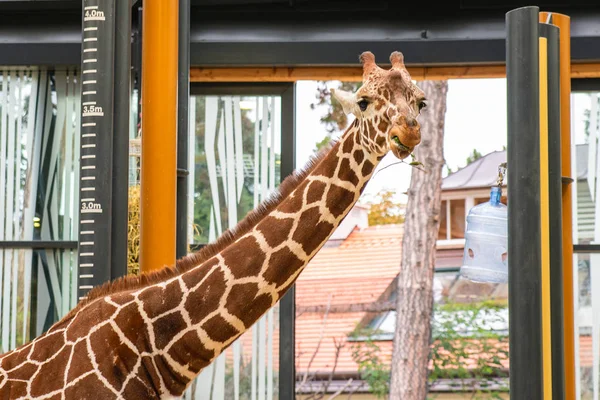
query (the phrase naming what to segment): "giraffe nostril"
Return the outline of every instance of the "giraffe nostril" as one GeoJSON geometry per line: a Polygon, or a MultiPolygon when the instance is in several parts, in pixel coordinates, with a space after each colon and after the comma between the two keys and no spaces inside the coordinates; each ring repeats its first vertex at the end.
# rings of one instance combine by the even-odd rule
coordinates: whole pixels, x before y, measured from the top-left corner
{"type": "Polygon", "coordinates": [[[407,126],[412,128],[417,126],[417,122],[415,118],[406,118],[406,122],[407,126]]]}

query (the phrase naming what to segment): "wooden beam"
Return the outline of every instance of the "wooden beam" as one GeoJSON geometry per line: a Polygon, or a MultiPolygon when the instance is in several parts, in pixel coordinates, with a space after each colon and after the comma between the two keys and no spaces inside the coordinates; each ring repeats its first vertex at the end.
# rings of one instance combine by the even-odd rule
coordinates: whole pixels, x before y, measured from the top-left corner
{"type": "MultiPolygon", "coordinates": [[[[190,82],[293,82],[303,80],[323,80],[362,81],[362,67],[286,67],[216,68],[207,68],[191,67],[190,72],[190,82]]],[[[412,78],[418,81],[425,80],[430,80],[490,78],[505,78],[505,65],[482,65],[480,66],[456,66],[434,67],[407,67],[412,78]]],[[[600,63],[573,63],[571,69],[571,77],[576,78],[600,78],[600,63]]]]}

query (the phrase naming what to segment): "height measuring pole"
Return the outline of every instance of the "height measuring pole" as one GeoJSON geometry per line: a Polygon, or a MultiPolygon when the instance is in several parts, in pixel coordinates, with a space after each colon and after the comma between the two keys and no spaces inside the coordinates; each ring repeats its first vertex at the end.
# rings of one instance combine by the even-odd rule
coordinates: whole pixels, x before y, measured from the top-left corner
{"type": "Polygon", "coordinates": [[[115,4],[114,0],[83,0],[82,83],[82,100],[80,155],[80,194],[78,274],[78,298],[82,299],[94,287],[111,279],[111,235],[113,152],[113,120],[114,60],[115,4]]]}

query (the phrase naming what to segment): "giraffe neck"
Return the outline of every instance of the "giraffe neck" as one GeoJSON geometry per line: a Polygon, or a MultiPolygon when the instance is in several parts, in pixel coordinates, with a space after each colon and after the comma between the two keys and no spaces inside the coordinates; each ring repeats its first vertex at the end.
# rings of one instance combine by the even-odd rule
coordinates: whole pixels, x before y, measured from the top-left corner
{"type": "Polygon", "coordinates": [[[0,397],[44,398],[49,393],[65,394],[67,398],[82,398],[88,395],[98,398],[168,398],[181,395],[196,376],[282,297],[311,259],[324,244],[359,198],[378,161],[372,145],[361,142],[360,124],[355,122],[329,152],[284,200],[232,243],[217,254],[184,272],[143,287],[106,294],[76,310],[73,315],[58,322],[44,335],[12,352],[0,356],[0,397]]]}

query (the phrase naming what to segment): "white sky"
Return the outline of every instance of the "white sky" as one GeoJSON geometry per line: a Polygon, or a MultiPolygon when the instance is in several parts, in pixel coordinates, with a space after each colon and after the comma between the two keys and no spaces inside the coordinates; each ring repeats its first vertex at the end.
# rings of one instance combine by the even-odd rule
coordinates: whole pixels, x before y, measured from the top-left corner
{"type": "MultiPolygon", "coordinates": [[[[467,158],[475,148],[483,155],[501,149],[506,145],[507,136],[506,105],[506,81],[503,77],[495,79],[462,79],[449,81],[444,140],[444,156],[449,166],[454,170],[465,166],[467,158]]],[[[300,81],[297,85],[296,115],[297,119],[297,167],[303,166],[313,152],[315,143],[322,139],[327,132],[318,119],[325,113],[325,107],[312,110],[309,105],[315,100],[317,81],[300,81]]],[[[398,201],[406,202],[406,196],[402,194],[409,188],[411,168],[408,164],[399,164],[375,173],[365,190],[363,200],[370,198],[383,189],[391,189],[396,191],[398,201]]],[[[583,110],[590,107],[589,96],[577,94],[573,101],[576,141],[583,144],[583,110]]],[[[378,170],[396,161],[398,161],[389,153],[379,165],[378,170]]],[[[329,87],[334,86],[337,82],[330,82],[329,87]]]]}

